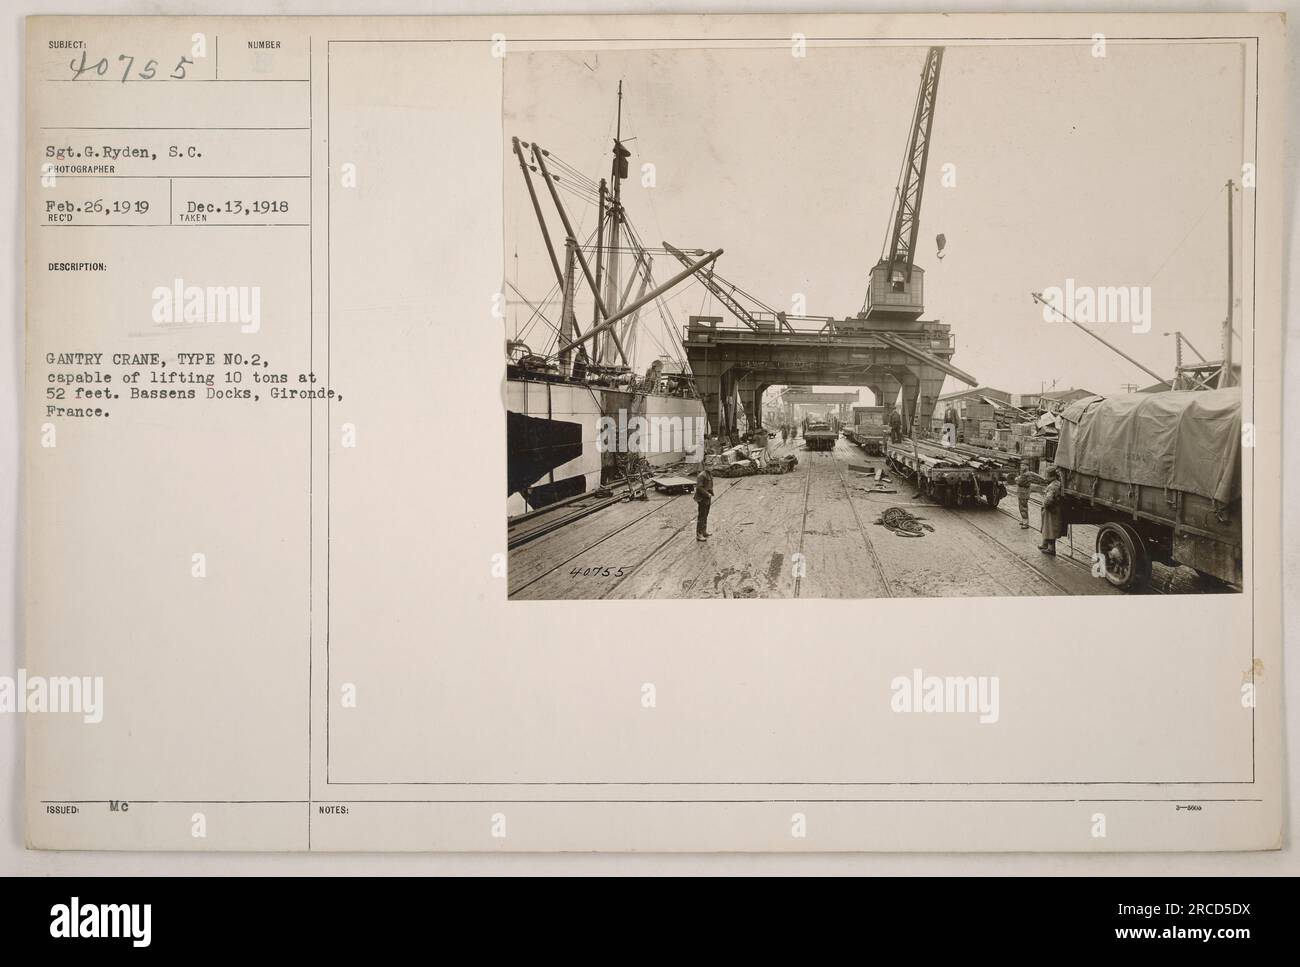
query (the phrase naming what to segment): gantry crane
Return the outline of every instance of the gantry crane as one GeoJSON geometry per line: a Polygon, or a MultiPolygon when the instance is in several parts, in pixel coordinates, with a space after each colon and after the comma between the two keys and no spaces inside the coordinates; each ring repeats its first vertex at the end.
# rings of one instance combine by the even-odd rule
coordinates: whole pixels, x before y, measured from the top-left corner
{"type": "Polygon", "coordinates": [[[866,299],[859,319],[916,319],[923,314],[923,270],[915,266],[914,260],[920,224],[920,217],[943,51],[943,47],[930,47],[927,53],[921,76],[896,203],[888,251],[872,269],[866,299]]]}
{"type": "MultiPolygon", "coordinates": [[[[944,48],[931,46],[927,52],[921,75],[895,207],[891,210],[892,226],[886,253],[871,271],[868,292],[857,320],[915,320],[923,314],[923,270],[915,265],[914,257],[920,226],[920,217],[939,80],[944,48]]],[[[696,277],[734,316],[753,331],[770,330],[777,325],[793,333],[790,319],[826,321],[828,317],[792,316],[776,311],[709,268],[698,273],[696,277]]],[[[681,250],[664,241],[664,248],[684,265],[691,265],[690,254],[704,254],[698,250],[681,250]]]]}
{"type": "MultiPolygon", "coordinates": [[[[979,385],[975,377],[953,366],[950,327],[937,321],[923,321],[923,269],[914,263],[943,51],[939,46],[926,51],[889,230],[879,261],[871,270],[869,288],[860,312],[849,318],[798,316],[775,312],[710,269],[695,276],[750,332],[722,328],[693,316],[684,341],[693,372],[710,409],[717,406],[715,425],[730,433],[735,427],[735,399],[738,395],[751,413],[761,412],[761,394],[770,385],[866,385],[877,400],[897,400],[905,429],[912,433],[919,414],[925,414],[925,426],[947,376],[955,377],[970,386],[979,385]],[[800,324],[810,321],[821,324],[816,330],[800,324]]],[[[665,249],[686,266],[694,250],[678,250],[665,243],[665,249]]]]}

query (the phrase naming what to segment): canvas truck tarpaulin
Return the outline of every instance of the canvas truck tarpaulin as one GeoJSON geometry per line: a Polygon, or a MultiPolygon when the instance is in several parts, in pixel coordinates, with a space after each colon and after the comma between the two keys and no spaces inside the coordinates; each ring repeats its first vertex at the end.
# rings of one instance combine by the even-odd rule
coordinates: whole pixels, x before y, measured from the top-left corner
{"type": "Polygon", "coordinates": [[[1239,387],[1207,391],[1181,391],[1102,398],[1096,395],[1073,403],[1062,415],[1056,464],[1073,470],[1119,481],[1192,493],[1227,504],[1241,495],[1241,392],[1239,387]]]}

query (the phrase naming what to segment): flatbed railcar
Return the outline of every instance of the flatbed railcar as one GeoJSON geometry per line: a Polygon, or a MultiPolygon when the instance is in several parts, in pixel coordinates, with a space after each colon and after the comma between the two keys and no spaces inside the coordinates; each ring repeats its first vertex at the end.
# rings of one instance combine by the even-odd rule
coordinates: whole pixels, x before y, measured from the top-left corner
{"type": "Polygon", "coordinates": [[[805,444],[807,449],[815,451],[833,451],[839,433],[828,424],[823,422],[814,422],[809,424],[804,433],[805,444]]]}
{"type": "Polygon", "coordinates": [[[889,428],[886,423],[886,406],[859,406],[853,407],[853,422],[846,424],[843,431],[845,437],[862,448],[867,454],[875,456],[883,455],[885,443],[889,436],[889,428]]]}
{"type": "Polygon", "coordinates": [[[980,505],[995,508],[1007,494],[1006,481],[1013,472],[1008,462],[977,455],[959,447],[946,448],[932,443],[904,439],[886,443],[886,465],[895,473],[911,482],[920,493],[946,505],[980,505]]]}

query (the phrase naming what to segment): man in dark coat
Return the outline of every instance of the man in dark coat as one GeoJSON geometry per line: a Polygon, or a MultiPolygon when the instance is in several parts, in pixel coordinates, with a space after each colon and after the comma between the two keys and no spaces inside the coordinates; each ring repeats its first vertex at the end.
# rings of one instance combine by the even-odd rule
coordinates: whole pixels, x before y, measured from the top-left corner
{"type": "Polygon", "coordinates": [[[944,412],[943,419],[942,442],[944,446],[953,446],[957,441],[957,430],[956,426],[958,418],[957,412],[953,405],[949,403],[944,412]]]}
{"type": "Polygon", "coordinates": [[[897,409],[890,408],[888,420],[889,418],[890,437],[891,441],[897,443],[902,440],[901,417],[897,409]]]}
{"type": "Polygon", "coordinates": [[[697,477],[694,493],[694,498],[697,503],[697,541],[704,541],[708,539],[707,522],[714,491],[713,478],[707,467],[702,465],[701,470],[697,477]]]}
{"type": "Polygon", "coordinates": [[[1048,555],[1056,555],[1056,540],[1066,535],[1067,528],[1063,521],[1062,488],[1059,472],[1056,467],[1050,467],[1045,475],[1048,482],[1043,493],[1041,517],[1041,532],[1042,540],[1039,546],[1040,551],[1048,555]]]}

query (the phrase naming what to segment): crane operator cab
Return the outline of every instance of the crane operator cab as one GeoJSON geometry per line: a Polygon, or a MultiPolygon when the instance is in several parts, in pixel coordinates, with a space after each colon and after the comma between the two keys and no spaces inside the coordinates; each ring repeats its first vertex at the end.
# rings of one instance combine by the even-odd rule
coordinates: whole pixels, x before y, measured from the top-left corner
{"type": "Polygon", "coordinates": [[[871,270],[866,305],[861,318],[872,319],[917,319],[924,311],[923,287],[924,271],[918,266],[912,265],[909,280],[906,265],[892,264],[886,259],[877,263],[871,270]]]}

